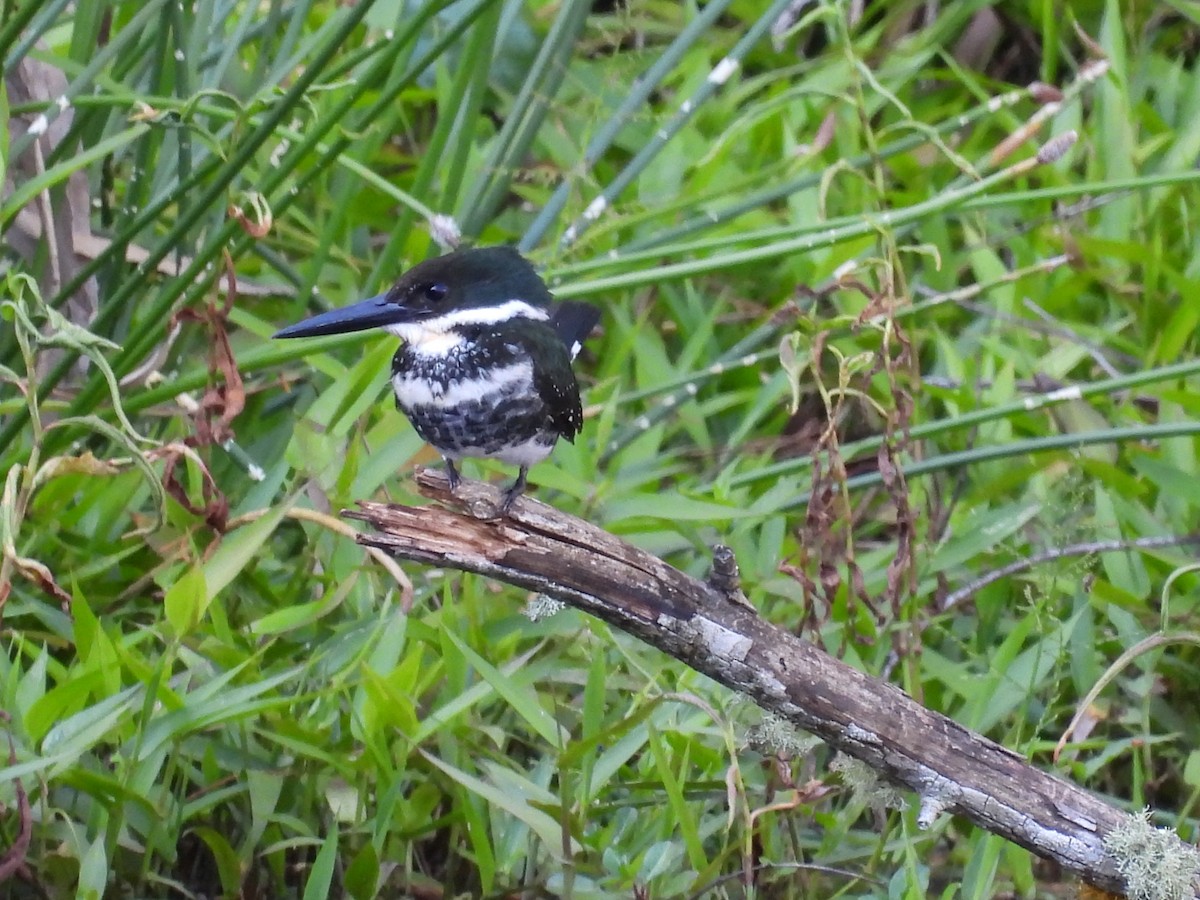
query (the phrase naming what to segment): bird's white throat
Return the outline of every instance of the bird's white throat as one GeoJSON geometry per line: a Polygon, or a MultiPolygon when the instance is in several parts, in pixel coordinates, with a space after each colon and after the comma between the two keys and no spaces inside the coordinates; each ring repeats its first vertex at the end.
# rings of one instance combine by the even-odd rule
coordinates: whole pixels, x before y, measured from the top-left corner
{"type": "Polygon", "coordinates": [[[548,311],[518,299],[511,299],[495,306],[458,309],[438,316],[415,322],[386,325],[383,329],[407,342],[414,351],[423,356],[445,357],[461,349],[465,339],[454,329],[464,326],[496,324],[520,317],[544,321],[550,317],[548,311]]]}
{"type": "Polygon", "coordinates": [[[454,330],[436,330],[428,328],[425,323],[404,323],[384,326],[386,331],[402,339],[417,353],[423,356],[438,357],[447,357],[463,347],[466,339],[454,330]]]}

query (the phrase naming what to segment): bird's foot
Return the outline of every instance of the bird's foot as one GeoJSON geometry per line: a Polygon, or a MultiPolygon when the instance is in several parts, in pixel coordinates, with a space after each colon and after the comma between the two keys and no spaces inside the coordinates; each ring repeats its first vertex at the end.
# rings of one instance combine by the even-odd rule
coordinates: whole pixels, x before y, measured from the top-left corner
{"type": "Polygon", "coordinates": [[[503,499],[499,509],[499,517],[503,517],[508,515],[511,508],[522,492],[509,487],[503,494],[503,499]]]}
{"type": "MultiPolygon", "coordinates": [[[[527,467],[522,466],[515,482],[502,493],[501,501],[498,506],[493,502],[480,498],[459,498],[461,503],[464,499],[467,511],[477,519],[486,520],[497,520],[506,517],[516,501],[524,492],[527,485],[527,467]]],[[[462,479],[453,461],[445,457],[447,481],[450,493],[457,498],[462,479]]]]}
{"type": "Polygon", "coordinates": [[[513,504],[524,492],[526,485],[527,467],[521,465],[517,479],[512,486],[505,491],[503,495],[503,499],[500,509],[500,516],[507,516],[513,504]]]}

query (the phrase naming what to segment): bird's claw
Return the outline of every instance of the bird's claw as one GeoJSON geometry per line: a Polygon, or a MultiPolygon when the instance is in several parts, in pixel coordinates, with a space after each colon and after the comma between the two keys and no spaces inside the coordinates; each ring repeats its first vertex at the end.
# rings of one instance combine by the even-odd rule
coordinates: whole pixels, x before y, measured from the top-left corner
{"type": "Polygon", "coordinates": [[[499,509],[500,516],[507,516],[516,500],[521,496],[522,491],[514,488],[509,489],[504,492],[502,502],[499,509]]]}
{"type": "Polygon", "coordinates": [[[508,515],[513,504],[523,493],[526,487],[526,478],[528,470],[526,466],[521,466],[516,481],[504,492],[503,499],[500,509],[500,515],[504,517],[508,515]]]}
{"type": "MultiPolygon", "coordinates": [[[[467,500],[465,506],[473,517],[486,521],[494,521],[508,516],[516,500],[524,493],[526,486],[527,467],[521,466],[517,480],[503,492],[499,506],[490,501],[481,499],[467,500]]],[[[456,497],[463,481],[452,460],[445,458],[449,492],[456,497]]]]}

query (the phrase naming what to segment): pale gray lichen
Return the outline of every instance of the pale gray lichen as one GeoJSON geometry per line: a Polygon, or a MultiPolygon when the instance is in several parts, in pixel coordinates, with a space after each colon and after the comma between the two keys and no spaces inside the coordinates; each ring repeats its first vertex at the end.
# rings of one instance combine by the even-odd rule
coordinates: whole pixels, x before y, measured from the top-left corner
{"type": "Polygon", "coordinates": [[[850,789],[853,800],[859,801],[872,808],[879,809],[889,808],[899,810],[907,809],[907,802],[899,790],[881,779],[875,771],[865,763],[843,753],[838,753],[829,764],[830,769],[840,774],[846,787],[850,789]]]}
{"type": "Polygon", "coordinates": [[[566,608],[566,604],[545,594],[538,594],[529,600],[524,609],[524,615],[532,622],[537,622],[552,616],[566,608]]]}
{"type": "Polygon", "coordinates": [[[819,738],[801,731],[784,718],[774,713],[763,711],[761,721],[747,730],[747,740],[752,747],[788,758],[804,756],[820,742],[819,738]]]}
{"type": "Polygon", "coordinates": [[[1193,897],[1195,880],[1200,873],[1200,850],[1185,843],[1170,829],[1154,827],[1150,821],[1150,811],[1148,807],[1139,813],[1129,815],[1124,822],[1102,838],[1105,849],[1126,881],[1126,895],[1133,900],[1182,900],[1193,897]]]}

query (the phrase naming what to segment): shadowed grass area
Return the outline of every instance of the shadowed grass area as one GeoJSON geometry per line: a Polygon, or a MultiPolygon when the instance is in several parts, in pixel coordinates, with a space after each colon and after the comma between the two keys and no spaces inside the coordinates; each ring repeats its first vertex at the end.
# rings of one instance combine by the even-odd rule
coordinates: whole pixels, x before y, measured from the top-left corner
{"type": "MultiPolygon", "coordinates": [[[[930,828],[849,788],[826,749],[785,733],[730,693],[577,611],[529,618],[521,593],[472,577],[369,558],[337,513],[362,498],[416,501],[408,473],[434,457],[394,408],[385,381],[396,340],[371,333],[271,344],[277,327],[378,292],[407,267],[451,244],[518,244],[558,294],[602,305],[603,323],[577,363],[587,415],[583,434],[530,473],[534,493],[702,576],[718,541],[735,549],[749,599],[766,616],[1021,754],[1194,839],[1200,834],[1195,577],[1183,539],[1197,532],[1196,187],[1200,132],[1196,26],[1185,9],[1078,4],[891,4],[494,2],[227,3],[10,4],[0,16],[4,68],[5,288],[0,294],[0,724],[14,750],[0,769],[0,859],[17,896],[527,896],[1042,897],[1064,889],[1033,855],[946,817],[930,828]]],[[[501,464],[467,463],[467,476],[511,479],[501,464]]]]}

